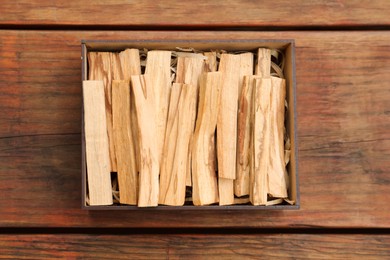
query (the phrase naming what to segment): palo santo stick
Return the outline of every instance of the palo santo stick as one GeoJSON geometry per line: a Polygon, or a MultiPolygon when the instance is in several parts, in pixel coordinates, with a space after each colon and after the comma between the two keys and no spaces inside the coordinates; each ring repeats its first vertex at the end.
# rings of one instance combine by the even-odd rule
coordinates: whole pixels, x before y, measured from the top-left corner
{"type": "Polygon", "coordinates": [[[86,148],[86,156],[89,194],[89,205],[109,205],[113,204],[110,170],[109,145],[108,141],[106,123],[105,97],[103,81],[83,81],[84,125],[86,148]]]}
{"type": "Polygon", "coordinates": [[[115,145],[115,149],[117,162],[118,176],[120,203],[135,205],[137,204],[138,176],[136,165],[135,149],[131,132],[130,109],[130,81],[125,81],[113,80],[112,85],[112,102],[113,124],[113,133],[115,145]]]}
{"type": "MultiPolygon", "coordinates": [[[[192,55],[178,56],[177,67],[176,83],[180,83],[189,84],[196,89],[196,93],[200,92],[199,91],[199,79],[200,75],[204,72],[205,68],[204,67],[204,55],[189,53],[192,55]]],[[[191,179],[191,161],[192,145],[193,141],[192,140],[192,135],[191,137],[188,154],[187,166],[186,175],[187,175],[186,180],[186,186],[192,186],[191,179]]],[[[196,109],[190,116],[193,130],[195,129],[196,109]]]]}
{"type": "Polygon", "coordinates": [[[111,84],[115,73],[115,77],[120,77],[121,75],[119,68],[112,65],[115,64],[115,57],[113,53],[107,52],[89,52],[88,55],[89,73],[88,80],[102,80],[104,85],[105,98],[106,120],[107,129],[109,144],[110,166],[110,171],[116,172],[116,162],[114,146],[114,141],[112,135],[113,128],[112,125],[112,109],[111,84]]]}
{"type": "Polygon", "coordinates": [[[285,80],[277,77],[271,77],[271,94],[270,117],[270,128],[269,137],[271,142],[270,145],[270,162],[268,168],[268,192],[271,196],[281,198],[287,198],[287,185],[286,181],[288,180],[287,173],[285,166],[284,155],[284,138],[283,134],[284,128],[284,120],[286,89],[285,80]]]}
{"type": "Polygon", "coordinates": [[[207,57],[207,60],[205,60],[206,68],[208,72],[212,72],[217,71],[217,65],[216,56],[216,52],[206,52],[205,51],[204,56],[207,57]]]}
{"type": "Polygon", "coordinates": [[[168,115],[168,120],[164,146],[164,156],[162,160],[162,166],[160,176],[159,204],[178,206],[183,206],[185,201],[187,158],[188,159],[187,153],[189,149],[190,137],[192,136],[193,128],[190,115],[193,114],[196,107],[196,89],[190,85],[184,84],[174,83],[172,87],[170,103],[168,115]]]}
{"type": "Polygon", "coordinates": [[[234,191],[236,196],[240,196],[249,195],[250,171],[251,150],[250,146],[251,136],[252,126],[251,128],[252,109],[253,97],[252,99],[254,79],[260,77],[256,76],[244,76],[243,86],[242,91],[240,96],[238,113],[237,156],[237,165],[236,174],[237,178],[234,182],[234,191]]]}
{"type": "Polygon", "coordinates": [[[155,93],[153,89],[154,85],[148,75],[141,75],[137,76],[132,76],[131,79],[132,87],[135,97],[136,108],[138,121],[138,128],[140,151],[140,162],[141,160],[139,179],[138,207],[158,206],[159,186],[159,153],[157,141],[158,137],[157,133],[156,112],[156,100],[155,93]]]}
{"type": "Polygon", "coordinates": [[[234,180],[222,178],[223,177],[218,177],[219,200],[219,204],[220,206],[225,205],[229,205],[234,204],[234,186],[233,184],[234,180]]]}
{"type": "Polygon", "coordinates": [[[171,70],[170,66],[171,60],[171,51],[150,51],[147,53],[146,68],[145,74],[149,76],[151,87],[151,91],[155,92],[154,93],[155,99],[155,111],[156,117],[157,137],[158,161],[160,165],[163,151],[164,142],[166,127],[169,103],[170,92],[171,88],[171,70]]]}
{"type": "Polygon", "coordinates": [[[219,94],[221,87],[221,72],[212,72],[201,75],[199,101],[198,114],[194,136],[194,140],[192,150],[192,158],[193,200],[194,205],[206,205],[218,202],[218,197],[217,182],[215,162],[215,149],[214,136],[217,123],[218,110],[219,94]]]}
{"type": "Polygon", "coordinates": [[[253,75],[254,66],[254,62],[253,53],[246,52],[239,55],[240,57],[240,69],[239,73],[238,92],[238,101],[240,100],[240,96],[241,96],[244,78],[244,76],[249,76],[253,75]]]}
{"type": "MultiPolygon", "coordinates": [[[[127,49],[119,53],[119,55],[123,76],[123,80],[127,80],[130,81],[132,75],[140,75],[141,71],[139,51],[138,49],[127,49]]],[[[139,154],[138,133],[137,120],[135,104],[134,94],[131,89],[130,98],[130,115],[131,125],[130,129],[132,138],[133,140],[137,166],[137,171],[139,171],[140,158],[139,154]]]]}
{"type": "Polygon", "coordinates": [[[232,180],[236,178],[236,146],[237,124],[238,95],[240,70],[237,68],[237,64],[240,64],[240,56],[231,54],[222,54],[219,66],[219,70],[222,74],[222,83],[219,106],[219,110],[217,126],[217,144],[218,166],[218,175],[219,177],[232,180]]]}
{"type": "Polygon", "coordinates": [[[250,172],[251,177],[250,200],[253,205],[265,205],[267,202],[268,185],[267,184],[267,175],[270,155],[269,152],[270,145],[269,126],[271,124],[270,119],[270,114],[271,82],[271,78],[260,78],[255,80],[253,95],[253,121],[254,119],[253,128],[253,138],[254,170],[250,172]]]}
{"type": "Polygon", "coordinates": [[[266,48],[260,48],[259,47],[258,52],[257,62],[255,70],[255,75],[258,75],[262,77],[270,77],[271,65],[271,50],[266,48]]]}

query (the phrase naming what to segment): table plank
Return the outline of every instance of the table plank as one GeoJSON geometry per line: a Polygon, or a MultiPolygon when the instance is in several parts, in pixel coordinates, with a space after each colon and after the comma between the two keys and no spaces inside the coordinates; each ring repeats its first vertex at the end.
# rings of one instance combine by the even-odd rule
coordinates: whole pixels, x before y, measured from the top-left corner
{"type": "Polygon", "coordinates": [[[375,32],[219,32],[88,31],[4,31],[0,32],[0,142],[0,226],[7,227],[240,227],[254,228],[274,227],[390,227],[390,205],[387,200],[390,189],[390,119],[390,89],[387,84],[390,80],[390,32],[381,31],[375,32]],[[296,53],[300,183],[301,181],[301,211],[254,211],[250,212],[228,211],[177,212],[173,211],[90,212],[80,209],[81,193],[81,153],[80,132],[81,90],[80,39],[227,39],[296,38],[296,53]]]}
{"type": "Polygon", "coordinates": [[[96,1],[92,3],[86,0],[80,1],[22,0],[17,1],[3,0],[1,8],[0,25],[44,26],[67,25],[94,26],[145,26],[149,27],[188,26],[194,27],[205,26],[229,27],[236,26],[254,27],[259,26],[296,26],[348,26],[389,25],[388,13],[390,2],[385,0],[355,1],[338,0],[328,1],[324,0],[314,1],[299,0],[295,1],[282,0],[274,1],[261,1],[219,0],[215,1],[199,0],[195,3],[188,1],[169,0],[162,2],[157,2],[152,0],[134,1],[117,0],[113,1],[96,1]]]}
{"type": "Polygon", "coordinates": [[[33,235],[0,235],[0,245],[1,257],[9,259],[15,258],[19,259],[66,258],[92,258],[129,259],[163,259],[179,258],[194,259],[230,259],[234,258],[247,259],[257,258],[278,259],[286,257],[293,259],[319,258],[324,259],[354,259],[358,258],[371,259],[382,259],[390,256],[390,235],[339,235],[287,234],[215,235],[211,234],[203,235],[195,234],[171,235],[167,234],[159,235],[88,235],[80,234],[43,235],[35,234],[33,235]]]}

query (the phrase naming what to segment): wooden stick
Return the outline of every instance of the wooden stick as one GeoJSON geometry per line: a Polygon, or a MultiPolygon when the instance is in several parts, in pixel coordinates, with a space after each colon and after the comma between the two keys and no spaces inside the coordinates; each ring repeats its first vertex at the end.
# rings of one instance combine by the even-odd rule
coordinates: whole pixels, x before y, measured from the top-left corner
{"type": "Polygon", "coordinates": [[[132,87],[135,97],[136,108],[138,121],[138,130],[140,149],[140,156],[141,160],[139,180],[139,184],[138,207],[158,206],[159,189],[159,153],[157,140],[158,138],[158,132],[156,120],[156,100],[153,81],[149,78],[149,75],[141,75],[139,76],[132,76],[131,79],[132,87]]]}
{"type": "Polygon", "coordinates": [[[257,62],[255,70],[255,75],[258,75],[262,77],[270,77],[271,65],[271,50],[266,48],[260,48],[259,47],[258,52],[257,62]]]}
{"type": "Polygon", "coordinates": [[[176,206],[183,206],[185,201],[186,177],[186,173],[188,156],[187,155],[189,149],[190,137],[192,136],[193,128],[190,115],[193,114],[196,107],[196,88],[190,85],[177,83],[174,83],[172,87],[167,127],[164,146],[164,154],[160,176],[160,190],[159,203],[162,204],[176,206]]]}
{"type": "MultiPolygon", "coordinates": [[[[123,74],[123,80],[127,80],[130,81],[132,75],[140,75],[141,71],[139,51],[138,49],[127,49],[119,53],[120,62],[123,74]]],[[[140,155],[139,151],[137,119],[135,104],[134,94],[131,89],[130,98],[130,115],[131,125],[130,129],[132,138],[133,140],[136,159],[136,163],[137,171],[139,171],[140,159],[140,155]]]]}
{"type": "MultiPolygon", "coordinates": [[[[196,89],[197,96],[199,92],[199,79],[201,74],[205,71],[204,62],[204,55],[195,54],[197,55],[191,54],[193,55],[179,56],[177,63],[177,68],[176,83],[180,83],[189,84],[196,89]]],[[[187,166],[186,175],[187,175],[186,180],[186,186],[192,186],[191,179],[191,159],[192,147],[193,139],[191,134],[191,137],[188,154],[187,166]]],[[[193,130],[195,129],[196,109],[190,116],[193,130]]]]}
{"type": "Polygon", "coordinates": [[[250,145],[252,128],[251,127],[252,111],[252,107],[253,99],[252,99],[254,80],[256,78],[260,78],[257,76],[244,76],[243,86],[239,102],[238,118],[237,151],[237,170],[236,174],[237,178],[234,182],[234,191],[236,196],[240,196],[249,195],[250,169],[251,152],[250,145]]]}
{"type": "Polygon", "coordinates": [[[284,119],[285,107],[286,87],[285,80],[277,77],[271,77],[271,93],[270,116],[270,149],[270,161],[268,171],[268,192],[271,196],[281,198],[287,198],[287,182],[288,178],[284,158],[284,119]]]}
{"type": "Polygon", "coordinates": [[[84,128],[85,134],[86,156],[88,181],[89,199],[89,205],[109,205],[113,204],[110,170],[109,145],[108,140],[106,123],[105,100],[104,86],[103,81],[83,81],[83,93],[84,115],[84,128]]]}
{"type": "Polygon", "coordinates": [[[204,56],[208,57],[207,58],[207,60],[205,62],[207,72],[212,72],[217,71],[217,67],[216,52],[204,52],[204,56]]]}
{"type": "Polygon", "coordinates": [[[232,180],[236,178],[236,146],[237,124],[238,95],[240,70],[236,67],[240,62],[240,56],[231,54],[222,54],[219,66],[219,70],[222,74],[222,86],[219,105],[220,105],[217,126],[217,144],[218,166],[218,175],[219,177],[232,180]]]}
{"type": "Polygon", "coordinates": [[[119,79],[121,75],[120,70],[117,66],[113,66],[116,57],[112,53],[108,52],[88,52],[89,74],[88,80],[102,80],[104,85],[105,98],[106,120],[107,130],[109,143],[110,167],[110,171],[116,172],[117,171],[113,137],[112,136],[112,108],[111,85],[114,75],[119,79]]]}
{"type": "Polygon", "coordinates": [[[220,206],[225,205],[229,205],[234,204],[234,180],[218,177],[219,200],[219,204],[220,206]]]}
{"type": "Polygon", "coordinates": [[[199,99],[198,114],[194,136],[194,141],[192,149],[192,157],[193,201],[194,205],[206,205],[218,202],[218,194],[215,161],[215,149],[214,136],[217,123],[219,95],[221,87],[222,76],[220,72],[210,72],[201,76],[200,85],[200,92],[199,99]]]}
{"type": "Polygon", "coordinates": [[[265,205],[267,202],[267,195],[268,191],[267,182],[267,175],[270,155],[269,152],[270,145],[269,126],[271,124],[270,119],[270,114],[271,82],[271,78],[261,78],[255,79],[255,83],[253,95],[254,103],[254,109],[253,142],[254,164],[254,172],[251,172],[251,185],[250,200],[253,205],[265,205]]]}
{"type": "Polygon", "coordinates": [[[238,92],[238,102],[240,101],[240,97],[242,92],[244,77],[245,76],[251,76],[253,75],[254,65],[254,60],[253,53],[247,52],[245,53],[239,54],[240,58],[240,68],[239,73],[238,92]]]}
{"type": "Polygon", "coordinates": [[[157,134],[158,161],[160,165],[163,151],[164,142],[166,127],[169,104],[169,100],[171,87],[171,71],[170,67],[171,59],[171,51],[149,51],[147,55],[146,68],[145,74],[149,76],[151,87],[151,91],[154,91],[155,101],[155,106],[157,134]]]}
{"type": "Polygon", "coordinates": [[[117,162],[120,203],[135,205],[137,204],[138,176],[136,165],[135,149],[131,132],[130,107],[130,81],[125,81],[113,80],[112,85],[112,102],[113,124],[113,133],[115,145],[115,149],[117,162]]]}

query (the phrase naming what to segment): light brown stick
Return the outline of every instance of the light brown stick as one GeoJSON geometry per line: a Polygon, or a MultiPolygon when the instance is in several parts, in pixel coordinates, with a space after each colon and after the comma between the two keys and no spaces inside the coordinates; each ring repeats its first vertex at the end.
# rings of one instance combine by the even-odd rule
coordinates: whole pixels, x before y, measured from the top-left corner
{"type": "Polygon", "coordinates": [[[105,98],[106,120],[107,130],[109,143],[110,167],[110,171],[117,172],[116,166],[115,149],[114,141],[112,135],[113,128],[112,125],[112,90],[111,86],[114,75],[119,79],[121,75],[120,68],[112,64],[116,64],[116,57],[113,53],[107,52],[88,52],[89,73],[88,80],[102,80],[104,85],[105,98]]]}
{"type": "Polygon", "coordinates": [[[193,128],[190,115],[193,114],[196,107],[196,88],[190,85],[184,84],[174,83],[172,87],[167,127],[164,146],[164,156],[162,160],[162,166],[160,176],[160,190],[159,203],[167,205],[178,206],[184,205],[186,184],[186,173],[188,156],[187,155],[189,149],[190,137],[192,136],[193,128]]]}
{"type": "MultiPolygon", "coordinates": [[[[189,84],[196,89],[197,96],[199,91],[199,79],[201,74],[205,71],[204,62],[204,55],[195,54],[190,54],[192,55],[178,56],[177,67],[176,83],[189,84]]],[[[192,186],[191,177],[191,173],[192,145],[193,141],[192,135],[191,137],[188,154],[187,166],[186,175],[186,186],[192,186]]],[[[190,116],[193,130],[195,129],[196,109],[190,116]]]]}
{"type": "Polygon", "coordinates": [[[234,191],[236,196],[240,196],[249,195],[250,169],[251,151],[250,147],[252,127],[251,128],[252,112],[252,106],[253,100],[252,96],[253,92],[254,79],[259,76],[244,76],[243,86],[242,91],[240,96],[238,113],[237,154],[237,160],[236,179],[234,182],[234,191]]]}
{"type": "MultiPolygon", "coordinates": [[[[139,51],[138,49],[127,49],[119,53],[119,55],[123,76],[123,80],[126,80],[130,81],[132,75],[140,75],[141,71],[139,51]]],[[[135,155],[136,157],[137,171],[139,171],[139,166],[140,162],[138,136],[137,118],[135,104],[134,94],[131,88],[130,95],[130,115],[131,125],[130,129],[134,145],[135,155]]]]}
{"type": "Polygon", "coordinates": [[[258,50],[258,54],[256,67],[255,70],[255,74],[265,78],[270,77],[271,65],[271,50],[266,48],[259,48],[258,50]]]}
{"type": "Polygon", "coordinates": [[[164,142],[166,127],[169,103],[170,92],[171,88],[171,74],[170,70],[171,56],[171,51],[149,51],[147,55],[146,68],[145,74],[149,76],[151,87],[151,91],[154,91],[155,101],[156,124],[157,130],[157,138],[158,160],[160,165],[163,151],[164,142]]]}
{"type": "Polygon", "coordinates": [[[155,92],[154,92],[153,87],[154,85],[148,75],[141,75],[139,76],[132,76],[131,79],[132,87],[135,97],[136,108],[138,121],[138,130],[140,149],[140,163],[139,186],[138,207],[158,206],[159,187],[159,154],[157,141],[158,137],[157,133],[155,92]]]}
{"type": "Polygon", "coordinates": [[[216,52],[204,52],[204,56],[207,57],[207,60],[205,60],[206,69],[208,72],[212,72],[217,71],[217,67],[216,52]]]}
{"type": "Polygon", "coordinates": [[[200,86],[200,92],[199,99],[198,114],[194,136],[194,141],[192,149],[192,157],[193,201],[194,205],[206,205],[218,202],[218,197],[217,180],[215,164],[215,148],[214,136],[217,123],[219,95],[221,87],[221,72],[212,72],[201,75],[200,86]]]}
{"type": "Polygon", "coordinates": [[[237,125],[238,96],[240,69],[236,66],[240,64],[240,56],[231,54],[222,54],[219,66],[219,70],[222,74],[222,86],[220,95],[219,110],[217,126],[217,144],[218,166],[218,175],[219,177],[232,180],[236,178],[236,147],[237,125]]]}
{"type": "Polygon", "coordinates": [[[131,132],[130,109],[130,81],[125,81],[113,80],[112,85],[112,102],[113,124],[113,134],[114,138],[117,163],[120,203],[135,205],[137,204],[138,182],[138,175],[136,165],[135,149],[131,132]]]}
{"type": "Polygon", "coordinates": [[[286,94],[286,84],[285,80],[277,77],[271,77],[271,94],[270,117],[271,128],[270,131],[270,161],[268,171],[268,192],[271,196],[281,198],[287,198],[287,185],[286,181],[288,180],[287,172],[285,167],[284,154],[284,138],[283,134],[284,128],[284,114],[285,110],[284,106],[286,94]]]}
{"type": "Polygon", "coordinates": [[[83,81],[83,88],[84,120],[85,141],[88,183],[89,197],[89,205],[108,205],[113,204],[110,170],[109,145],[108,140],[106,122],[105,97],[103,81],[83,81]]]}
{"type": "Polygon", "coordinates": [[[267,175],[269,163],[269,151],[270,143],[269,128],[271,123],[270,120],[270,116],[271,84],[271,78],[260,78],[255,80],[253,96],[254,104],[253,113],[253,118],[254,122],[253,127],[253,137],[254,171],[250,173],[251,177],[250,200],[253,205],[265,205],[267,201],[268,186],[267,183],[267,175]]]}

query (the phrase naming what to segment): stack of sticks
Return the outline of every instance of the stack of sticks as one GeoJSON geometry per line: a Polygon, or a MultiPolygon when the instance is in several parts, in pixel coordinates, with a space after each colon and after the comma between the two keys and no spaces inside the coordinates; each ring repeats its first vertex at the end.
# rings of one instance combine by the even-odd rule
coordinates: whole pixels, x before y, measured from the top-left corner
{"type": "Polygon", "coordinates": [[[142,51],[135,49],[127,49],[119,53],[109,52],[88,52],[88,80],[83,82],[84,125],[88,187],[88,205],[112,205],[117,197],[120,204],[136,205],[140,207],[148,207],[160,205],[181,206],[187,202],[197,206],[214,204],[227,205],[249,203],[256,205],[267,205],[279,203],[288,197],[288,177],[285,165],[288,160],[285,156],[285,115],[286,83],[281,74],[277,77],[271,75],[271,49],[259,48],[256,52],[228,53],[223,51],[191,52],[158,50],[142,51]],[[113,199],[112,172],[116,173],[120,194],[113,199]]]}

